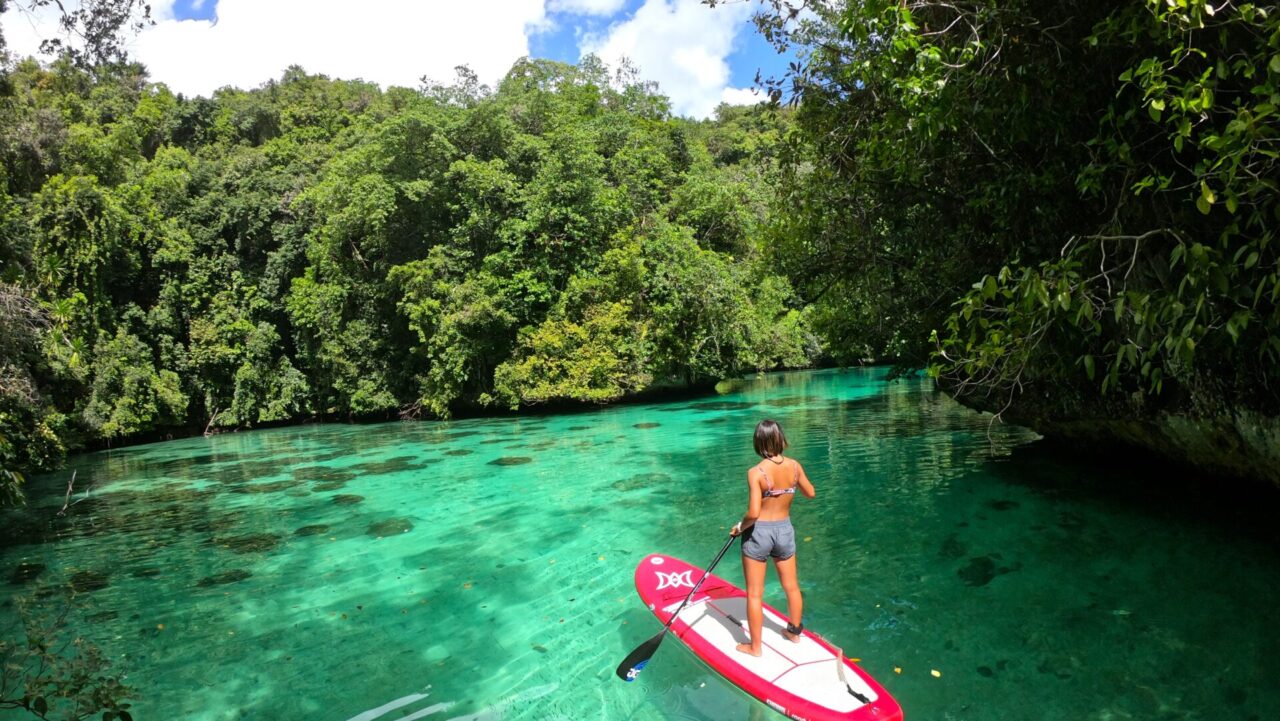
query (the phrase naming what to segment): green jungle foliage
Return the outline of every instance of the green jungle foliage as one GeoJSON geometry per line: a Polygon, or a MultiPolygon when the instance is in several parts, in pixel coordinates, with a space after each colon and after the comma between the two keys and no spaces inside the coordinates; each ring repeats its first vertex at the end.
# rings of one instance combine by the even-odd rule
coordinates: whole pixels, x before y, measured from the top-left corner
{"type": "Polygon", "coordinates": [[[946,387],[996,411],[1022,399],[1074,397],[1107,413],[1211,406],[1250,407],[1272,415],[1280,405],[1280,284],[1274,230],[1280,215],[1277,161],[1280,155],[1280,6],[1171,0],[980,0],[968,3],[886,0],[808,3],[804,15],[779,2],[756,18],[761,31],[779,45],[800,43],[806,60],[772,88],[775,100],[789,93],[797,102],[796,135],[781,147],[783,204],[767,231],[775,257],[813,308],[813,323],[842,358],[881,357],[916,367],[929,364],[946,387]]]}
{"type": "Polygon", "coordinates": [[[789,283],[755,250],[777,174],[776,151],[786,130],[785,113],[723,107],[718,121],[696,122],[671,117],[666,99],[625,69],[615,74],[592,58],[577,66],[521,60],[492,92],[463,68],[455,84],[392,89],[310,75],[295,68],[257,90],[224,89],[205,99],[176,96],[134,64],[101,64],[86,68],[66,58],[47,67],[30,60],[10,64],[0,78],[0,314],[4,339],[0,344],[0,488],[13,499],[22,472],[53,468],[69,449],[183,428],[235,428],[316,416],[448,415],[463,406],[513,408],[546,402],[609,402],[661,385],[702,383],[750,371],[808,365],[819,350],[789,283]]]}

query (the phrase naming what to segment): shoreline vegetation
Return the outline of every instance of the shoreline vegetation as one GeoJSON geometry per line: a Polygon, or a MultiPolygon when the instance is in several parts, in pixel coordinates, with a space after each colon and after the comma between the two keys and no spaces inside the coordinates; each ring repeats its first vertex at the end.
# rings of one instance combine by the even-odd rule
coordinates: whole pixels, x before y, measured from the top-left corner
{"type": "Polygon", "coordinates": [[[903,365],[928,366],[943,388],[962,402],[1087,448],[1100,441],[1125,442],[1211,472],[1280,481],[1280,259],[1272,228],[1280,210],[1280,156],[1272,148],[1280,132],[1280,8],[1273,4],[995,0],[970,3],[872,1],[806,5],[807,19],[778,2],[755,18],[763,35],[781,46],[806,47],[805,61],[771,83],[774,98],[795,103],[796,144],[807,163],[785,163],[774,249],[799,295],[810,300],[815,329],[834,349],[893,357],[903,365]]]}
{"type": "Polygon", "coordinates": [[[589,413],[608,407],[694,399],[735,392],[740,386],[768,374],[798,371],[845,370],[855,368],[882,368],[891,373],[899,372],[892,363],[868,361],[857,366],[842,366],[819,362],[811,366],[781,370],[769,370],[728,379],[702,381],[692,385],[684,385],[677,383],[657,384],[606,403],[597,403],[579,400],[559,399],[515,409],[482,406],[478,404],[455,407],[448,418],[408,417],[396,410],[360,416],[316,416],[276,420],[243,427],[218,427],[207,429],[197,425],[154,430],[149,433],[118,440],[115,444],[107,440],[100,440],[77,451],[83,453],[117,449],[200,436],[210,436],[247,431],[335,423],[359,425],[400,421],[405,422],[492,419],[589,413]]]}
{"type": "Polygon", "coordinates": [[[154,82],[120,52],[129,14],[92,16],[138,2],[113,0],[67,17],[97,33],[50,64],[6,56],[0,93],[0,501],[18,501],[23,473],[56,468],[69,451],[180,427],[242,428],[317,416],[351,418],[382,414],[443,418],[463,408],[509,409],[559,403],[613,403],[670,378],[691,386],[752,372],[885,358],[899,368],[928,368],[943,389],[967,405],[1079,444],[1118,440],[1212,471],[1280,481],[1280,260],[1271,227],[1280,210],[1280,158],[1271,147],[1280,135],[1280,11],[1275,6],[1089,2],[815,3],[802,15],[777,2],[754,17],[764,38],[803,55],[782,77],[761,80],[773,103],[719,108],[711,121],[673,117],[667,98],[634,67],[521,59],[493,89],[463,66],[454,82],[399,88],[309,74],[296,66],[262,87],[187,99],[154,82]]]}
{"type": "Polygon", "coordinates": [[[665,98],[626,67],[614,72],[590,57],[577,66],[521,60],[492,91],[463,68],[453,85],[387,89],[290,71],[254,91],[222,90],[209,99],[176,97],[132,64],[84,69],[70,63],[17,62],[7,74],[9,142],[3,292],[28,315],[11,314],[7,393],[0,395],[0,456],[11,473],[53,469],[70,450],[200,428],[206,432],[314,418],[448,417],[457,411],[616,401],[668,383],[695,388],[746,372],[812,366],[824,352],[787,280],[769,268],[757,244],[787,120],[786,111],[723,106],[711,122],[672,118],[665,98]]]}

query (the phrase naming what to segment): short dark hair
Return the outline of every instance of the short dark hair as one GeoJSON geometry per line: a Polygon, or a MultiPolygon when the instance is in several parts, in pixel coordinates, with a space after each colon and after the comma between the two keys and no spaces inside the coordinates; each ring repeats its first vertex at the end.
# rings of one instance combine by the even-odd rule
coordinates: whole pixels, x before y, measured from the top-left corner
{"type": "Polygon", "coordinates": [[[789,444],[781,427],[775,420],[765,419],[756,426],[753,443],[755,452],[762,457],[766,458],[782,454],[789,444]]]}

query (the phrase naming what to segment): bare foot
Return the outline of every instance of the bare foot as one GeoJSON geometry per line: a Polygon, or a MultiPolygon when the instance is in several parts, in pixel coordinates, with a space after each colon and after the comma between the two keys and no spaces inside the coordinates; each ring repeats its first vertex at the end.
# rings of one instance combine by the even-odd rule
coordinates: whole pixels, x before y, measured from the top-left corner
{"type": "Polygon", "coordinates": [[[763,653],[760,651],[754,651],[750,644],[736,644],[736,650],[742,653],[756,657],[760,657],[763,653]]]}
{"type": "Polygon", "coordinates": [[[784,629],[782,633],[785,638],[790,641],[794,643],[799,643],[801,639],[801,634],[792,634],[789,630],[784,629]]]}

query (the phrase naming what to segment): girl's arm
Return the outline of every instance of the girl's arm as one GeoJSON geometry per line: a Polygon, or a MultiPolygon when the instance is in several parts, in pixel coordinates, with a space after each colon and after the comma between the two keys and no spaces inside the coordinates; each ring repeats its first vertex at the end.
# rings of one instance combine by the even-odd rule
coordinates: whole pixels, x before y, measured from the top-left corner
{"type": "Polygon", "coordinates": [[[807,477],[802,466],[796,461],[796,466],[798,473],[798,483],[800,490],[807,498],[812,499],[816,497],[816,489],[807,477]]]}
{"type": "MultiPolygon", "coordinates": [[[[749,500],[747,512],[731,531],[731,535],[739,535],[745,528],[752,526],[760,514],[762,499],[759,480],[755,476],[759,469],[753,468],[747,472],[747,481],[749,493],[749,500]]],[[[763,476],[763,472],[758,475],[763,476]]]]}

